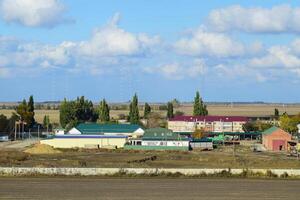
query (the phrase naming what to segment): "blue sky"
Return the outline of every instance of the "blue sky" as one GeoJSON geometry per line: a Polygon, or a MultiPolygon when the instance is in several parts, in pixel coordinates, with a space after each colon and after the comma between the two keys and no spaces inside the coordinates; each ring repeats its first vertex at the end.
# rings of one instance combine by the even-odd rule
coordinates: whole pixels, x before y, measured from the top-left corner
{"type": "Polygon", "coordinates": [[[209,1],[187,0],[183,1],[143,0],[110,1],[82,0],[0,0],[0,101],[18,101],[32,94],[37,101],[70,99],[83,95],[95,101],[105,98],[112,102],[128,101],[134,93],[138,93],[140,101],[157,102],[170,100],[176,98],[182,101],[192,101],[195,91],[199,90],[205,101],[256,101],[279,102],[299,102],[300,94],[296,92],[300,85],[300,1],[209,1]]]}

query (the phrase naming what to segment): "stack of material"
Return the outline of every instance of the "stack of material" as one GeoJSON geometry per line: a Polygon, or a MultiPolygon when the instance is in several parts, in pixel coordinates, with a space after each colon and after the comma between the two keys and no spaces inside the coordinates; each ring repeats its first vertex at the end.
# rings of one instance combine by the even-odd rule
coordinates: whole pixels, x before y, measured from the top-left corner
{"type": "Polygon", "coordinates": [[[42,144],[37,144],[32,147],[24,151],[25,153],[34,154],[55,154],[60,153],[62,152],[48,145],[42,144]]]}

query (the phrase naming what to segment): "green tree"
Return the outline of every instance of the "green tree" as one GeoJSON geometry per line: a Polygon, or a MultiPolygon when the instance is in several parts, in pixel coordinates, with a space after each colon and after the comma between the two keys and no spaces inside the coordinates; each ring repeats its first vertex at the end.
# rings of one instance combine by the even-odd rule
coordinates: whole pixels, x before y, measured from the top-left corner
{"type": "Polygon", "coordinates": [[[170,102],[168,102],[167,105],[167,118],[170,119],[174,117],[174,115],[173,104],[170,102]]]}
{"type": "Polygon", "coordinates": [[[98,111],[99,115],[99,118],[101,122],[109,122],[110,120],[110,109],[105,99],[104,99],[100,102],[98,111]]]}
{"type": "Polygon", "coordinates": [[[276,120],[277,119],[279,118],[279,111],[276,107],[274,110],[274,114],[276,120]]]}
{"type": "Polygon", "coordinates": [[[133,124],[138,124],[139,122],[139,118],[140,120],[139,116],[138,103],[138,99],[137,94],[135,94],[132,99],[131,103],[130,104],[129,119],[130,123],[133,124]]]}
{"type": "Polygon", "coordinates": [[[0,117],[0,133],[6,133],[8,128],[8,125],[9,121],[5,115],[1,114],[0,117]]]}
{"type": "Polygon", "coordinates": [[[63,128],[64,128],[68,125],[67,124],[75,122],[77,123],[76,112],[75,106],[75,102],[74,101],[70,101],[70,102],[65,99],[64,100],[61,104],[60,109],[60,123],[63,128]]]}
{"type": "Polygon", "coordinates": [[[26,123],[30,128],[34,123],[33,118],[34,120],[34,112],[30,111],[31,110],[32,110],[27,103],[25,99],[24,99],[21,104],[20,104],[16,107],[16,111],[19,116],[19,117],[21,121],[26,123]]]}
{"type": "Polygon", "coordinates": [[[30,114],[30,118],[28,123],[29,127],[31,127],[35,124],[35,120],[34,115],[35,115],[34,108],[34,100],[32,94],[29,98],[28,105],[28,111],[30,114]]]}
{"type": "Polygon", "coordinates": [[[43,127],[47,127],[48,128],[50,124],[50,119],[48,115],[45,115],[43,119],[43,127]]]}
{"type": "Polygon", "coordinates": [[[291,121],[291,119],[288,115],[284,114],[280,117],[279,121],[280,125],[280,129],[281,128],[286,131],[289,132],[292,130],[291,121]]]}
{"type": "Polygon", "coordinates": [[[198,92],[197,90],[196,95],[194,99],[193,112],[194,117],[195,116],[199,115],[203,116],[208,115],[208,111],[207,108],[202,99],[200,96],[199,90],[198,92]]]}
{"type": "Polygon", "coordinates": [[[286,131],[290,133],[296,133],[298,131],[297,127],[298,126],[296,125],[300,123],[300,116],[299,114],[295,116],[291,117],[286,114],[283,114],[279,119],[280,128],[281,128],[286,131]]]}
{"type": "Polygon", "coordinates": [[[144,118],[147,118],[148,114],[151,112],[151,108],[149,104],[147,103],[145,103],[144,110],[144,118]]]}
{"type": "Polygon", "coordinates": [[[76,118],[78,121],[79,122],[94,122],[98,119],[98,115],[93,106],[93,103],[91,102],[92,101],[86,100],[84,96],[81,96],[79,99],[79,96],[75,102],[75,108],[76,118]]]}
{"type": "Polygon", "coordinates": [[[174,108],[178,108],[180,105],[179,99],[178,101],[175,97],[171,102],[172,102],[174,108]]]}

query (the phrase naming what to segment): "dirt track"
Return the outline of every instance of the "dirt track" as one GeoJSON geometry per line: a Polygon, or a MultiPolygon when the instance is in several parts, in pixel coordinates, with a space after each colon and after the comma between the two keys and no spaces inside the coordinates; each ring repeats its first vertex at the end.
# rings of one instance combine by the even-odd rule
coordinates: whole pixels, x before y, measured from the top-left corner
{"type": "Polygon", "coordinates": [[[240,179],[149,179],[118,179],[82,178],[0,178],[0,199],[91,199],[126,199],[130,200],[139,199],[153,199],[166,200],[170,199],[174,200],[181,199],[200,199],[211,200],[228,199],[232,200],[243,199],[247,199],[251,200],[256,199],[297,199],[300,194],[299,186],[300,181],[290,180],[262,180],[240,179]]]}

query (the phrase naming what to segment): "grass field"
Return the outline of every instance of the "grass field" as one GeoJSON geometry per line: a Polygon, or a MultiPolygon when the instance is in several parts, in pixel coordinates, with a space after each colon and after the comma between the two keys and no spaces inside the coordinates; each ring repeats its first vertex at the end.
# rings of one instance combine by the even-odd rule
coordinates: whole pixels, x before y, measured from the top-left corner
{"type": "MultiPolygon", "coordinates": [[[[291,115],[294,115],[300,113],[300,105],[296,104],[295,105],[289,104],[284,106],[281,104],[240,104],[228,105],[222,104],[224,105],[208,105],[208,110],[210,115],[224,115],[235,116],[233,115],[240,116],[264,116],[273,115],[275,108],[279,109],[280,113],[286,112],[291,115]]],[[[55,123],[59,123],[59,110],[35,110],[35,117],[37,121],[41,123],[45,115],[49,115],[50,121],[55,123]]],[[[191,115],[193,111],[192,105],[188,104],[184,104],[174,110],[176,111],[178,110],[183,112],[188,115],[191,115]]],[[[120,114],[128,114],[129,110],[111,110],[110,115],[115,118],[120,114]]],[[[9,117],[14,110],[0,110],[0,114],[3,114],[9,117]]],[[[163,114],[161,115],[166,115],[166,111],[154,111],[163,114]]],[[[140,110],[141,115],[143,112],[143,110],[140,110]]]]}
{"type": "Polygon", "coordinates": [[[293,157],[288,157],[283,153],[272,153],[266,152],[256,153],[251,151],[250,147],[242,146],[235,147],[236,150],[234,154],[232,146],[221,147],[212,151],[191,151],[187,152],[173,151],[142,151],[124,150],[120,149],[116,150],[107,150],[103,149],[99,150],[87,150],[79,149],[61,150],[64,152],[57,154],[51,154],[33,155],[25,153],[20,150],[6,149],[1,149],[0,154],[0,166],[38,167],[121,167],[145,167],[176,168],[280,168],[293,169],[300,168],[300,161],[293,157]],[[154,155],[156,159],[152,160],[143,160],[146,158],[153,157],[154,155]]]}

